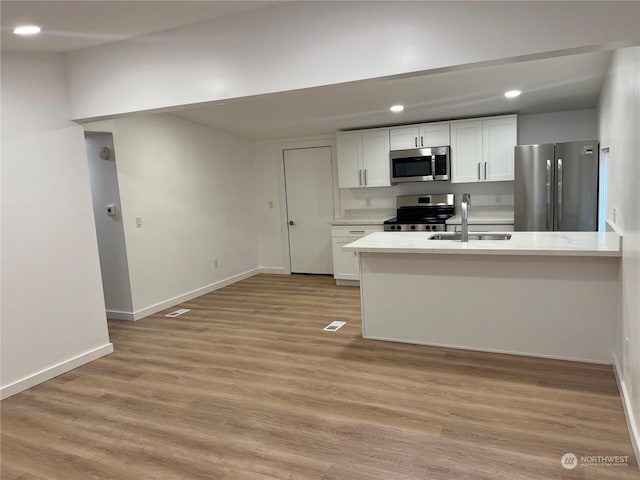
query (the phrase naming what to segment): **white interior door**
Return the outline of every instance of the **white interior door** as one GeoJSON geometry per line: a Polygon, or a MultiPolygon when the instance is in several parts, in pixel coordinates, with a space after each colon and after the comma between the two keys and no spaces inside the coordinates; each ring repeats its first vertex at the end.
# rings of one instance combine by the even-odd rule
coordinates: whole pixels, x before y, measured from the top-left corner
{"type": "Polygon", "coordinates": [[[333,218],[333,184],[331,147],[319,147],[284,150],[284,158],[286,190],[291,269],[292,273],[332,274],[332,266],[331,222],[333,218]]]}

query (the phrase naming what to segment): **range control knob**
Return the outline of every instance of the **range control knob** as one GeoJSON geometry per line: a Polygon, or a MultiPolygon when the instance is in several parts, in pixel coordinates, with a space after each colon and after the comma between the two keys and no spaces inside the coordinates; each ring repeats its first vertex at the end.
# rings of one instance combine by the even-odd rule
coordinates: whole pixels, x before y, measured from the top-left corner
{"type": "Polygon", "coordinates": [[[410,230],[415,230],[416,228],[415,224],[414,226],[413,224],[410,228],[412,229],[410,230]]]}
{"type": "Polygon", "coordinates": [[[437,228],[436,225],[432,225],[431,229],[434,230],[438,229],[437,228]]]}

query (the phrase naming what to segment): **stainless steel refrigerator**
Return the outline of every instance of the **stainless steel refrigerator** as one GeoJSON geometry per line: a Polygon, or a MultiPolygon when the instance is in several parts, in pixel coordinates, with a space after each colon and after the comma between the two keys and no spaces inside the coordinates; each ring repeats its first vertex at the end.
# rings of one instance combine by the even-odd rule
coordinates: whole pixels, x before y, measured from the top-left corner
{"type": "Polygon", "coordinates": [[[579,142],[533,145],[520,145],[515,147],[515,161],[514,210],[516,231],[597,231],[598,195],[598,157],[599,145],[596,140],[579,142]]]}

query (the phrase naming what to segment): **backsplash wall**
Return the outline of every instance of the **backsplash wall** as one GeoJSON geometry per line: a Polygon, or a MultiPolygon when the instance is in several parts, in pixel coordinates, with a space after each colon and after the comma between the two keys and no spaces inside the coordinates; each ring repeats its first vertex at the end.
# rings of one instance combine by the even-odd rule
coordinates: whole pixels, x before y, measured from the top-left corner
{"type": "Polygon", "coordinates": [[[513,182],[454,183],[446,182],[415,182],[388,187],[340,189],[340,208],[342,217],[373,216],[395,215],[396,203],[396,197],[400,195],[439,194],[451,193],[455,194],[455,201],[458,206],[463,193],[471,193],[472,206],[512,206],[514,202],[513,197],[513,182]]]}

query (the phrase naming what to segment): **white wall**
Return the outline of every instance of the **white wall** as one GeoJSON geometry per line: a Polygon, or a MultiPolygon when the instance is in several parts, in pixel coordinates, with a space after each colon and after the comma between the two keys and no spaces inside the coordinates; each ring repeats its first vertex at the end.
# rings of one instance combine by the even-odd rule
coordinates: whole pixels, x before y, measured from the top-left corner
{"type": "Polygon", "coordinates": [[[622,292],[620,319],[617,327],[614,352],[625,395],[626,409],[634,428],[636,455],[640,458],[640,362],[640,134],[640,47],[636,47],[615,51],[601,97],[599,125],[601,148],[609,148],[609,181],[608,220],[613,222],[623,235],[623,249],[620,278],[622,292]],[[614,220],[614,208],[617,212],[614,220]]]}
{"type": "Polygon", "coordinates": [[[54,55],[3,53],[1,85],[2,107],[2,267],[1,394],[3,398],[112,351],[108,336],[85,150],[83,129],[69,121],[61,59],[54,55]]]}
{"type": "Polygon", "coordinates": [[[85,137],[95,221],[105,302],[109,318],[119,318],[122,311],[129,314],[133,311],[122,214],[118,183],[116,161],[116,155],[113,144],[113,138],[111,133],[88,133],[85,137]],[[99,157],[100,150],[105,147],[110,149],[110,157],[106,160],[99,157]],[[107,215],[106,208],[109,204],[115,205],[116,212],[114,216],[107,215]]]}
{"type": "Polygon", "coordinates": [[[494,61],[517,57],[521,59],[587,50],[621,41],[640,42],[640,4],[636,2],[386,2],[287,2],[238,15],[131,40],[72,52],[67,57],[69,85],[73,118],[89,118],[288,90],[494,61]],[[616,28],[591,28],[604,18],[616,28]]]}
{"type": "Polygon", "coordinates": [[[518,115],[518,144],[523,145],[591,140],[598,139],[598,114],[597,109],[585,109],[581,110],[523,115],[518,115]]]}
{"type": "Polygon", "coordinates": [[[114,146],[117,153],[119,185],[132,293],[133,313],[137,319],[212,290],[228,281],[253,273],[258,266],[258,234],[255,228],[256,208],[250,145],[245,140],[165,114],[139,116],[113,121],[114,146]],[[142,228],[136,228],[136,217],[142,217],[142,228]],[[219,268],[214,267],[214,258],[219,260],[219,268]]]}

